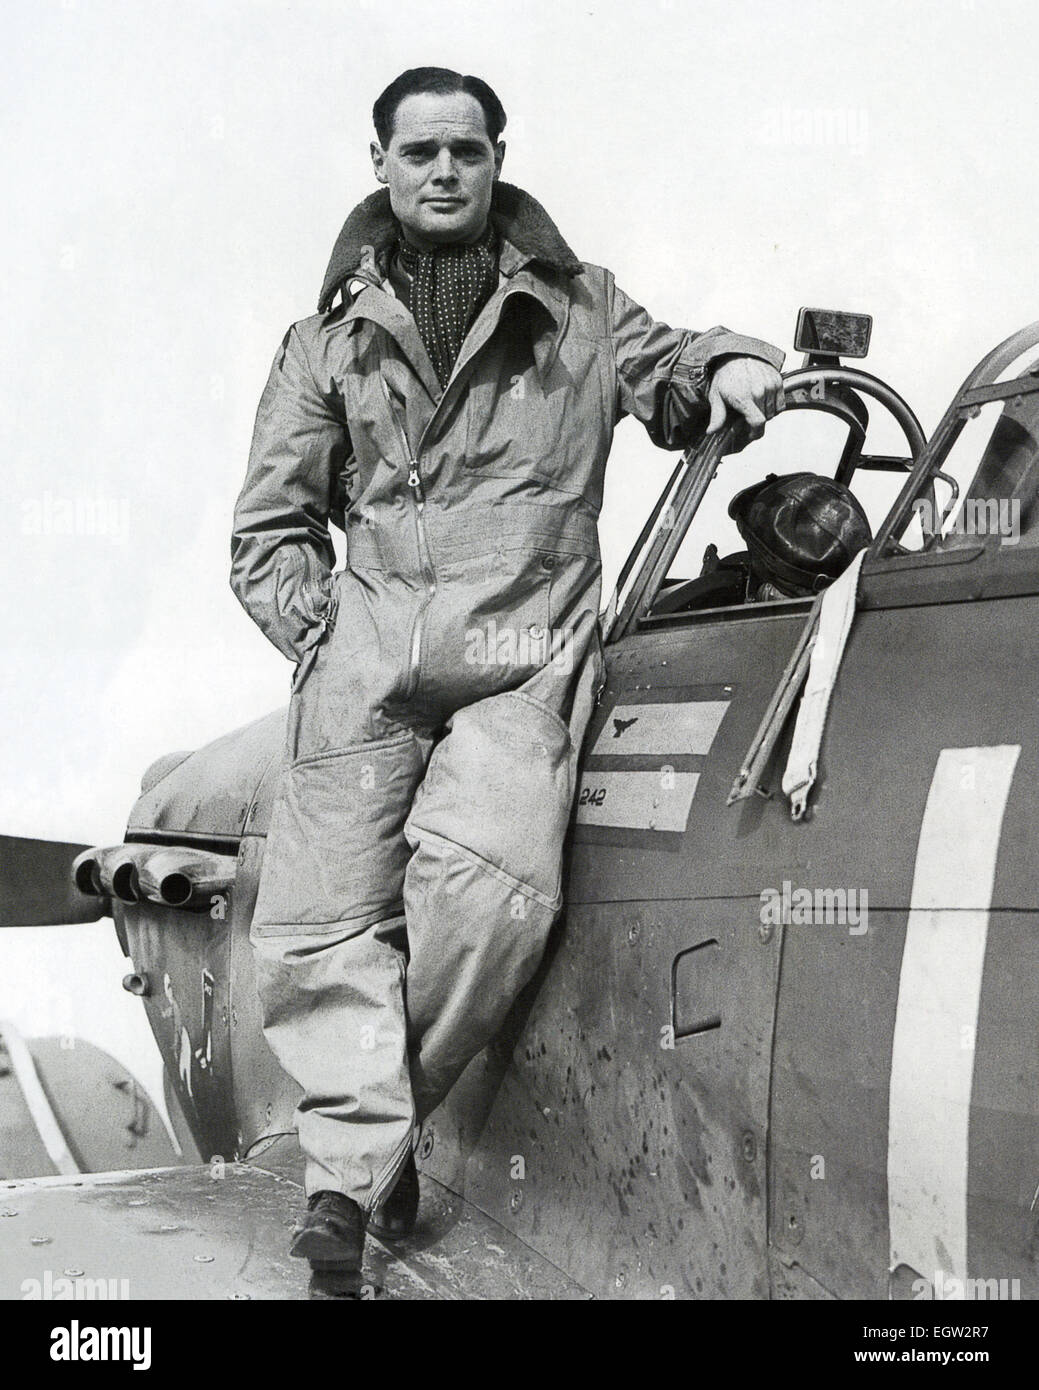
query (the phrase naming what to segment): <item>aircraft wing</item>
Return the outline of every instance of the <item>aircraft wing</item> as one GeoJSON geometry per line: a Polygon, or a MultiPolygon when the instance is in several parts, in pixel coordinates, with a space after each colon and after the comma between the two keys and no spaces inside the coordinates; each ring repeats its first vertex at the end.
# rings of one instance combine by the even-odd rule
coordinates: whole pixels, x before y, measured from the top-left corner
{"type": "MultiPolygon", "coordinates": [[[[0,1185],[0,1299],[50,1298],[209,1299],[303,1300],[307,1298],[307,1263],[287,1257],[287,1244],[296,1213],[303,1204],[302,1162],[294,1136],[284,1136],[257,1158],[245,1162],[28,1180],[0,1185]]],[[[390,1247],[369,1236],[364,1267],[370,1297],[416,1300],[584,1299],[590,1296],[517,1239],[424,1175],[420,1221],[413,1238],[390,1247]]]]}

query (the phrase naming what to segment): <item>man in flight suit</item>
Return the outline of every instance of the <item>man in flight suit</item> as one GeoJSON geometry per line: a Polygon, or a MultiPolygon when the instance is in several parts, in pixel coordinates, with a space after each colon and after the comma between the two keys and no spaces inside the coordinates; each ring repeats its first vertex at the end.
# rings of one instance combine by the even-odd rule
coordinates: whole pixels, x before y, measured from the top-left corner
{"type": "Polygon", "coordinates": [[[246,480],[236,508],[231,583],[246,610],[296,667],[288,721],[289,769],[273,811],[252,932],[267,1041],[304,1092],[297,1113],[309,1204],[291,1248],[347,1292],[358,1285],[365,1226],[388,1236],[411,1229],[419,1197],[411,1145],[418,1125],[497,1030],[538,964],[561,901],[561,858],[582,738],[604,676],[599,640],[600,562],[596,528],[613,428],[625,414],[639,418],[658,447],[677,450],[730,423],[743,444],[782,406],[781,352],[718,327],[702,334],[660,324],[617,288],[609,271],[579,261],[539,203],[500,180],[505,112],[486,83],[441,68],[406,71],[376,101],[372,163],[381,188],[350,214],[333,251],[316,315],[293,325],[281,343],[259,409],[246,480]],[[347,531],[346,566],[335,574],[329,518],[347,531]]]}

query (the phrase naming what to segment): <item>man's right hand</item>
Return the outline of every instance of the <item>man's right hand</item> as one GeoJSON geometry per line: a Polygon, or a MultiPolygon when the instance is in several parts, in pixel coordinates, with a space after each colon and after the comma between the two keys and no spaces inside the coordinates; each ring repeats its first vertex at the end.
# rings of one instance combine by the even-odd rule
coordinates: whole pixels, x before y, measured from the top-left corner
{"type": "Polygon", "coordinates": [[[766,422],[785,407],[782,375],[769,364],[757,358],[745,356],[724,358],[713,370],[708,391],[708,401],[711,413],[706,432],[707,436],[715,434],[728,424],[735,423],[732,452],[737,452],[763,435],[766,422]]]}

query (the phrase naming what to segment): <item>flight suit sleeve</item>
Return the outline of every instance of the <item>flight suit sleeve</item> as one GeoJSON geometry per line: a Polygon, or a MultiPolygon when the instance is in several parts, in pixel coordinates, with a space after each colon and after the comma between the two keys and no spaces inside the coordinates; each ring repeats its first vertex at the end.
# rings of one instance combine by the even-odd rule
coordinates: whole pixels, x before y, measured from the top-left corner
{"type": "Polygon", "coordinates": [[[241,604],[280,652],[298,663],[334,619],[332,589],[335,553],[328,527],[329,516],[337,511],[337,483],[351,452],[347,424],[338,399],[321,392],[316,382],[296,325],[283,339],[259,404],[245,481],[235,508],[230,583],[241,604]]]}
{"type": "Polygon", "coordinates": [[[741,335],[719,326],[703,332],[675,329],[655,320],[607,277],[608,326],[616,368],[618,420],[628,414],[643,422],[654,445],[667,449],[687,448],[702,436],[709,418],[708,394],[711,371],[722,359],[734,356],[756,357],[781,370],[784,352],[762,340],[741,335]]]}

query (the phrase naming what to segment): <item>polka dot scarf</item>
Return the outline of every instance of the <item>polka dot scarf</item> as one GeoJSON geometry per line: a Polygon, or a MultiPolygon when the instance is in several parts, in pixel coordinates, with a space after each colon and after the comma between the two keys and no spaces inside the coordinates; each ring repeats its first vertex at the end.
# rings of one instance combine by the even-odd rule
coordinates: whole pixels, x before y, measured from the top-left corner
{"type": "Polygon", "coordinates": [[[398,244],[399,264],[411,281],[410,308],[441,385],[446,386],[468,330],[496,287],[498,278],[497,249],[493,228],[491,224],[476,244],[447,244],[425,251],[414,249],[401,238],[398,244]]]}

